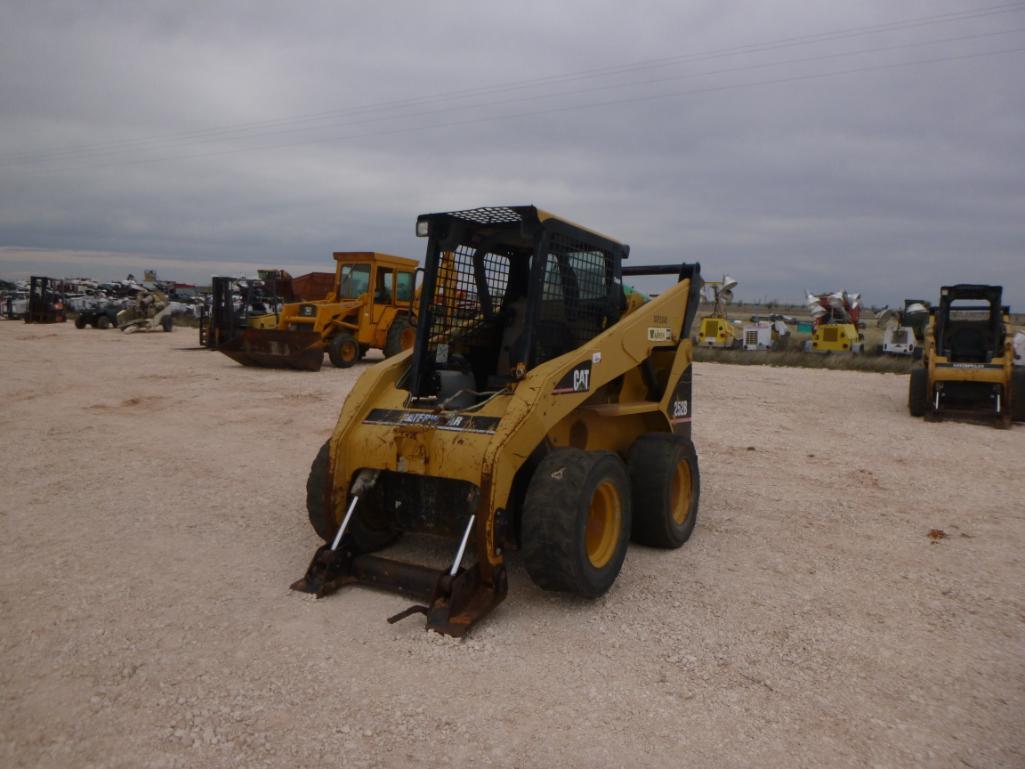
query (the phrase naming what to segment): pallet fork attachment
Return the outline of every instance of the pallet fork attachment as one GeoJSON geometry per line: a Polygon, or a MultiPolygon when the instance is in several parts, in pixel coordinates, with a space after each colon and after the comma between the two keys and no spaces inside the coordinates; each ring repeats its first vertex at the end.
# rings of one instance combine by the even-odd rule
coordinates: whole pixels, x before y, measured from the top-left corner
{"type": "Polygon", "coordinates": [[[353,496],[345,517],[333,541],[317,550],[304,576],[290,586],[293,590],[309,593],[321,599],[348,584],[361,584],[393,591],[426,602],[426,604],[415,604],[387,619],[391,625],[416,613],[426,616],[426,629],[461,638],[479,620],[504,599],[507,593],[507,581],[504,566],[495,571],[490,582],[486,582],[476,566],[466,569],[460,566],[477,517],[471,514],[451,568],[447,571],[439,571],[422,566],[365,554],[357,554],[345,534],[359,500],[359,496],[353,496]]]}

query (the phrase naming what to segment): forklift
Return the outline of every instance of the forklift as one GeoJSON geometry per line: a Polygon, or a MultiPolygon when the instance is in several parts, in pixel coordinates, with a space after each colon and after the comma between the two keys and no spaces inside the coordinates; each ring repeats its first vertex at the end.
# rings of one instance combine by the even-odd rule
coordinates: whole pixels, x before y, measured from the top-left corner
{"type": "Polygon", "coordinates": [[[52,323],[63,322],[67,320],[64,309],[63,296],[54,289],[55,280],[49,277],[37,276],[31,276],[28,303],[24,318],[25,323],[52,323]]]}
{"type": "Polygon", "coordinates": [[[240,306],[235,309],[233,285],[245,279],[226,276],[213,276],[212,281],[210,307],[202,306],[201,311],[199,329],[199,343],[201,347],[214,350],[235,339],[247,328],[271,329],[277,327],[278,317],[276,313],[267,311],[259,312],[255,310],[269,300],[276,307],[278,297],[267,297],[259,294],[251,281],[247,281],[240,306]]]}

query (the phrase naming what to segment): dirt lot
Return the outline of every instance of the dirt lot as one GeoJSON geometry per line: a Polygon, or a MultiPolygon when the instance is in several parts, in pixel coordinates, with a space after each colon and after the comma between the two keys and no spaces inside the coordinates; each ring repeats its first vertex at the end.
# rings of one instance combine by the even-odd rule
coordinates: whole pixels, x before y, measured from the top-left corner
{"type": "Polygon", "coordinates": [[[512,556],[509,599],[464,643],[426,633],[416,618],[390,627],[383,619],[408,605],[398,596],[354,589],[321,601],[289,591],[318,543],[305,519],[304,488],[309,463],[332,427],[342,399],[360,368],[309,373],[244,369],[218,354],[181,349],[195,344],[195,330],[138,335],[0,321],[0,767],[315,767],[489,766],[514,767],[1022,767],[1025,758],[1025,425],[1004,432],[980,425],[915,421],[905,413],[906,379],[897,375],[699,364],[696,375],[696,438],[704,477],[699,527],[687,547],[670,553],[632,547],[616,587],[595,603],[542,593],[512,556]]]}

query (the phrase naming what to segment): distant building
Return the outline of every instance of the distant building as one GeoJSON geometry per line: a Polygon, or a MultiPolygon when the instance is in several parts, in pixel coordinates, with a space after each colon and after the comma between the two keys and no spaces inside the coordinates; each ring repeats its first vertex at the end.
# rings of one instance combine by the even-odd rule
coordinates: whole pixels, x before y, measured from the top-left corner
{"type": "Polygon", "coordinates": [[[292,292],[299,300],[311,300],[324,299],[334,288],[335,273],[312,272],[292,279],[292,292]]]}

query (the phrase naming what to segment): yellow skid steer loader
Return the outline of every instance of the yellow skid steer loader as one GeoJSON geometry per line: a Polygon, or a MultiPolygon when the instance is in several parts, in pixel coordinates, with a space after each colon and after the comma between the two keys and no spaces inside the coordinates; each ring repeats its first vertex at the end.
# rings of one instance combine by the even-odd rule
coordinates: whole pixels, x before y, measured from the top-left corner
{"type": "Polygon", "coordinates": [[[416,233],[428,239],[415,345],[365,371],[346,399],[333,434],[314,460],[307,487],[309,520],[324,542],[295,589],[323,596],[348,583],[395,589],[419,602],[389,621],[422,612],[430,629],[459,637],[503,600],[507,593],[506,552],[517,548],[531,578],[542,588],[595,598],[612,587],[626,556],[629,539],[654,547],[678,548],[690,538],[697,517],[700,481],[692,438],[692,343],[688,335],[699,303],[701,280],[698,264],[626,268],[627,245],[530,206],[484,208],[419,216],[416,233]],[[451,539],[453,556],[450,567],[439,570],[374,554],[405,532],[428,533],[451,539]],[[624,275],[672,275],[676,283],[652,300],[623,288],[624,275]]]}
{"type": "Polygon", "coordinates": [[[997,427],[1008,428],[1015,421],[1025,421],[1025,371],[1015,368],[1012,335],[1010,331],[1009,308],[1001,305],[1002,287],[990,285],[958,284],[942,287],[938,306],[931,310],[925,337],[925,347],[922,366],[912,369],[909,380],[909,410],[911,415],[937,421],[948,415],[992,420],[997,427]]]}

